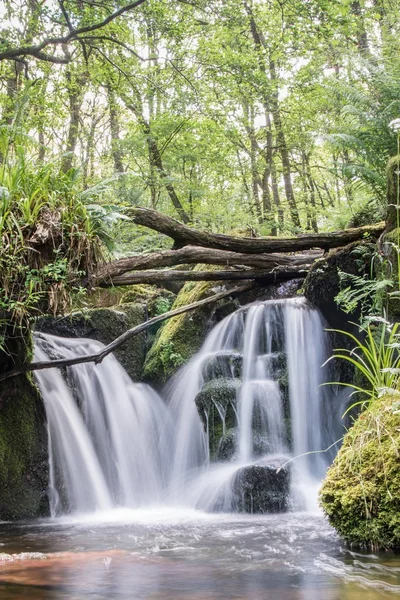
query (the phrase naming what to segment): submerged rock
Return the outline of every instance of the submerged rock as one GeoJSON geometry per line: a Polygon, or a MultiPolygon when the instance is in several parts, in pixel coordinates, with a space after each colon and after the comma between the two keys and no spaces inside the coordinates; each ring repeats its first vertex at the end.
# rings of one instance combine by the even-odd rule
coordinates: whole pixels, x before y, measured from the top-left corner
{"type": "Polygon", "coordinates": [[[236,511],[248,513],[272,513],[285,512],[289,509],[290,489],[290,470],[286,467],[279,469],[279,465],[275,464],[260,464],[256,465],[247,466],[238,470],[233,485],[233,505],[236,511]]]}

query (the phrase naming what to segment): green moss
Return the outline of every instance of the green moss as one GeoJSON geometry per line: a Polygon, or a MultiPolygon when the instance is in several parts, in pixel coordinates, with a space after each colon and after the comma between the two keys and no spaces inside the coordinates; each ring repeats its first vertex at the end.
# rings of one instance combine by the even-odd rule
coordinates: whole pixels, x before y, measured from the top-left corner
{"type": "Polygon", "coordinates": [[[362,414],[346,435],[343,445],[328,473],[320,493],[321,504],[331,523],[345,540],[356,546],[375,549],[382,548],[400,548],[400,397],[388,396],[377,400],[362,414]]]}
{"type": "Polygon", "coordinates": [[[43,411],[40,398],[36,388],[25,376],[21,376],[2,383],[0,398],[0,519],[7,520],[33,518],[44,515],[48,513],[47,490],[47,440],[43,411]]]}
{"type": "MultiPolygon", "coordinates": [[[[210,307],[205,307],[170,319],[163,324],[159,331],[146,359],[144,370],[144,377],[148,380],[154,382],[165,382],[175,371],[178,367],[186,362],[200,347],[207,331],[207,325],[209,321],[210,307]]],[[[215,283],[209,282],[196,283],[190,282],[185,284],[179,293],[171,309],[173,309],[190,304],[211,295],[215,283]]],[[[204,265],[198,265],[196,269],[205,269],[204,265]]]]}

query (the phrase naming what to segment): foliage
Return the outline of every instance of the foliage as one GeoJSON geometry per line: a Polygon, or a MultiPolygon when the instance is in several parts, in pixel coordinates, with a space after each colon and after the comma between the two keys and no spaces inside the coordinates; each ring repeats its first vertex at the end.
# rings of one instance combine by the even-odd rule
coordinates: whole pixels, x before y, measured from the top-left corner
{"type": "Polygon", "coordinates": [[[400,345],[400,323],[392,324],[383,319],[371,318],[367,326],[360,331],[364,338],[361,340],[351,333],[346,331],[332,330],[342,335],[354,344],[353,349],[343,348],[336,349],[331,359],[343,359],[352,365],[365,383],[362,387],[356,383],[349,383],[335,382],[335,385],[344,385],[353,389],[355,393],[361,394],[365,398],[349,407],[352,408],[357,405],[364,407],[383,395],[400,395],[400,355],[399,351],[400,345]]]}
{"type": "Polygon", "coordinates": [[[74,288],[79,293],[78,278],[84,277],[89,280],[103,256],[102,241],[108,238],[107,224],[93,213],[93,206],[86,206],[78,190],[76,172],[60,173],[57,167],[51,163],[39,167],[28,157],[24,148],[9,141],[0,174],[0,309],[2,323],[21,329],[27,327],[29,319],[43,311],[50,310],[55,314],[63,311],[70,305],[74,288]]]}
{"type": "MultiPolygon", "coordinates": [[[[95,190],[99,182],[113,179],[113,207],[106,216],[98,205],[91,216],[109,221],[107,234],[117,242],[119,254],[165,247],[165,240],[113,219],[120,205],[138,204],[150,206],[204,228],[224,232],[243,226],[257,227],[262,234],[295,233],[303,229],[330,229],[343,226],[368,202],[373,217],[384,211],[385,164],[395,151],[396,137],[386,126],[399,115],[398,20],[392,6],[381,11],[378,3],[363,4],[358,11],[346,0],[331,2],[243,2],[236,0],[193,3],[147,0],[82,38],[73,35],[63,47],[50,42],[41,55],[28,53],[14,62],[1,52],[30,45],[31,40],[60,39],[74,28],[99,24],[110,12],[106,1],[79,5],[70,0],[49,7],[36,3],[5,0],[0,53],[0,132],[0,136],[13,126],[20,102],[28,87],[32,92],[19,121],[21,137],[37,142],[32,158],[37,166],[57,160],[65,172],[72,166],[81,167],[83,188],[95,190]],[[48,60],[61,63],[51,71],[48,60]]],[[[127,5],[117,0],[115,10],[127,5]]]]}

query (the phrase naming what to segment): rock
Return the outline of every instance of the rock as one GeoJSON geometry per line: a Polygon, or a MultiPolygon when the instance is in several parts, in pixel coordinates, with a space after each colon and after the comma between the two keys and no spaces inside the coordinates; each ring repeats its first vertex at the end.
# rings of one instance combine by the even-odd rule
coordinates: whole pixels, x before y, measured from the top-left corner
{"type": "MultiPolygon", "coordinates": [[[[146,358],[144,370],[144,378],[150,383],[158,387],[166,382],[178,368],[187,362],[200,348],[207,334],[218,321],[238,307],[238,302],[227,298],[210,307],[210,305],[170,319],[162,325],[146,358]]],[[[217,292],[215,282],[188,282],[182,288],[173,304],[172,309],[187,305],[212,295],[217,292]]],[[[210,265],[196,265],[195,270],[210,270],[218,268],[210,265]]]]}
{"type": "MultiPolygon", "coordinates": [[[[84,337],[94,339],[107,345],[123,333],[146,320],[146,314],[145,307],[141,304],[125,304],[112,308],[85,309],[63,317],[41,317],[36,324],[36,330],[63,337],[84,337]]],[[[133,337],[115,351],[115,355],[133,380],[138,382],[141,378],[147,343],[145,332],[133,337]]]]}
{"type": "MultiPolygon", "coordinates": [[[[228,430],[226,434],[221,437],[215,455],[215,459],[218,461],[229,461],[234,458],[237,452],[238,432],[237,428],[233,428],[228,430]]],[[[259,433],[253,433],[253,455],[257,458],[266,455],[270,450],[270,446],[267,438],[259,433]]]]}
{"type": "Polygon", "coordinates": [[[361,276],[370,274],[372,257],[376,249],[375,244],[363,242],[356,242],[343,248],[330,251],[326,256],[313,264],[304,282],[304,295],[313,306],[318,308],[331,327],[343,330],[355,330],[353,326],[349,325],[349,321],[356,322],[360,315],[359,311],[351,314],[349,320],[349,315],[343,312],[336,303],[335,298],[341,290],[339,271],[353,275],[361,276]],[[362,247],[362,252],[358,249],[362,247]]]}
{"type": "MultiPolygon", "coordinates": [[[[49,508],[47,494],[48,480],[47,435],[44,408],[38,391],[30,377],[21,375],[2,382],[0,388],[0,520],[10,520],[31,519],[49,515],[49,508]]],[[[0,368],[0,373],[8,370],[8,359],[14,356],[14,365],[17,366],[31,360],[31,342],[20,340],[8,341],[8,356],[0,351],[0,366],[6,365],[7,368],[0,368]]]]}
{"type": "Polygon", "coordinates": [[[241,354],[237,352],[231,352],[229,353],[225,353],[210,357],[204,364],[203,369],[203,375],[205,380],[208,381],[219,378],[241,378],[243,358],[241,354]]]}
{"type": "Polygon", "coordinates": [[[353,546],[369,549],[375,551],[379,549],[400,549],[400,394],[386,396],[374,401],[367,410],[363,412],[345,436],[343,444],[327,474],[320,493],[321,504],[331,524],[345,540],[353,546]]]}
{"type": "Polygon", "coordinates": [[[241,383],[239,379],[229,379],[219,378],[208,382],[204,385],[202,390],[198,393],[195,399],[199,414],[203,422],[205,429],[209,429],[209,442],[210,456],[214,457],[217,451],[219,443],[224,433],[224,421],[226,430],[236,426],[236,417],[235,412],[237,391],[241,383]],[[221,416],[221,413],[226,415],[224,420],[221,416]]]}
{"type": "Polygon", "coordinates": [[[273,513],[284,512],[289,509],[290,489],[290,472],[288,468],[284,467],[278,470],[279,464],[267,464],[261,463],[256,465],[247,466],[238,470],[233,485],[233,505],[236,511],[248,513],[273,513]]]}

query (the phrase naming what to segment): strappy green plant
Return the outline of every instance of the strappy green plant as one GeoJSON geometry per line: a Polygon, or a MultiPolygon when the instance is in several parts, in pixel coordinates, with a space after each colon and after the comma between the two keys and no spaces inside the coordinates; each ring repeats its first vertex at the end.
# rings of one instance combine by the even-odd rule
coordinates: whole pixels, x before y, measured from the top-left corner
{"type": "Polygon", "coordinates": [[[328,362],[334,359],[344,360],[349,363],[362,378],[363,384],[354,383],[330,382],[330,384],[349,387],[353,389],[353,394],[361,394],[363,398],[349,407],[345,414],[356,406],[360,406],[363,410],[368,404],[385,394],[400,395],[400,323],[393,324],[382,318],[376,317],[370,319],[368,324],[362,329],[363,339],[359,339],[350,332],[334,329],[330,331],[343,335],[355,345],[352,349],[344,348],[335,349],[328,362]]]}

